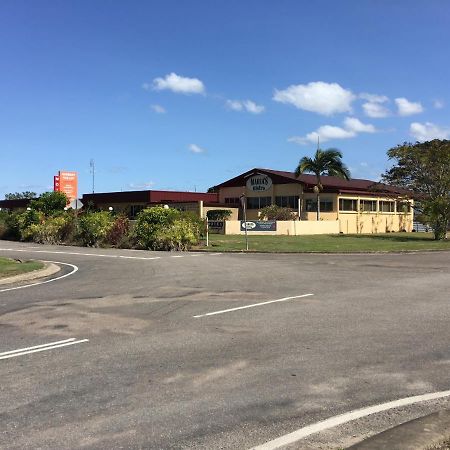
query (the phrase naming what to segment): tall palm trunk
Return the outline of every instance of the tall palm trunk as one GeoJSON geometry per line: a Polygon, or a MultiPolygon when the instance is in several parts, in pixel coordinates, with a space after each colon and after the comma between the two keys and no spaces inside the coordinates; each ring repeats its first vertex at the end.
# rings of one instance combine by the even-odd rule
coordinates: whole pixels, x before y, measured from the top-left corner
{"type": "Polygon", "coordinates": [[[321,220],[320,219],[320,191],[318,191],[317,194],[317,221],[321,220]]]}

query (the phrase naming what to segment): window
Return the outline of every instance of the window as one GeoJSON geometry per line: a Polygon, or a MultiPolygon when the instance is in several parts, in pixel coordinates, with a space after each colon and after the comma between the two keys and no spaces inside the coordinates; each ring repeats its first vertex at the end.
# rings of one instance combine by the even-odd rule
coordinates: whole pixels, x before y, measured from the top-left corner
{"type": "Polygon", "coordinates": [[[377,208],[377,204],[376,200],[361,200],[360,203],[361,211],[368,212],[376,212],[377,208]]]}
{"type": "MultiPolygon", "coordinates": [[[[320,211],[323,212],[332,212],[333,210],[333,201],[331,200],[326,199],[322,201],[320,201],[320,211]]],[[[317,211],[317,201],[312,199],[307,199],[305,204],[305,208],[307,212],[313,212],[317,211]]]]}
{"type": "Polygon", "coordinates": [[[276,196],[275,199],[275,204],[278,206],[282,207],[286,207],[294,209],[298,208],[298,204],[299,196],[276,196]]]}
{"type": "Polygon", "coordinates": [[[240,201],[239,197],[233,197],[231,198],[225,198],[225,204],[239,204],[240,202],[240,201]]]}
{"type": "Polygon", "coordinates": [[[392,201],[380,201],[380,211],[383,212],[388,212],[393,213],[395,210],[395,203],[392,201]]]}
{"type": "Polygon", "coordinates": [[[339,210],[342,211],[357,211],[357,200],[355,199],[339,199],[339,210]]]}
{"type": "Polygon", "coordinates": [[[250,209],[260,209],[271,205],[272,200],[271,197],[247,197],[247,208],[250,209]]]}
{"type": "Polygon", "coordinates": [[[411,203],[406,201],[398,201],[397,204],[397,212],[400,213],[410,213],[411,211],[411,203]]]}

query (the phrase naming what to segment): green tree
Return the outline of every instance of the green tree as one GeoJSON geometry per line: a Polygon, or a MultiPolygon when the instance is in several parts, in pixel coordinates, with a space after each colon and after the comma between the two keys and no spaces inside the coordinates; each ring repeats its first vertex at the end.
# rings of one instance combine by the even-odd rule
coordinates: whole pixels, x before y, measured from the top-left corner
{"type": "Polygon", "coordinates": [[[5,199],[7,200],[26,199],[33,199],[37,197],[37,193],[30,191],[24,191],[20,193],[19,192],[11,193],[6,193],[5,195],[5,199]]]}
{"type": "Polygon", "coordinates": [[[46,192],[41,194],[39,198],[31,201],[30,206],[31,208],[42,212],[47,216],[63,211],[68,203],[68,199],[65,193],[55,191],[53,192],[46,192]]]}
{"type": "Polygon", "coordinates": [[[394,160],[394,166],[387,170],[383,176],[383,180],[389,184],[400,186],[415,192],[418,202],[419,212],[424,215],[434,231],[434,236],[436,240],[446,239],[450,220],[450,141],[436,139],[428,142],[405,143],[390,149],[387,153],[390,160],[394,160]]]}
{"type": "Polygon", "coordinates": [[[265,207],[260,210],[260,218],[264,220],[275,220],[286,221],[295,220],[296,215],[292,211],[290,208],[282,207],[275,205],[271,205],[266,207],[265,207]]]}
{"type": "Polygon", "coordinates": [[[321,182],[321,176],[334,176],[348,180],[350,177],[350,171],[342,161],[342,153],[337,149],[332,148],[325,150],[317,149],[314,158],[304,157],[300,160],[295,172],[296,177],[298,177],[304,173],[313,173],[316,177],[317,183],[314,189],[317,195],[317,220],[320,220],[320,193],[323,189],[323,186],[321,182]]]}

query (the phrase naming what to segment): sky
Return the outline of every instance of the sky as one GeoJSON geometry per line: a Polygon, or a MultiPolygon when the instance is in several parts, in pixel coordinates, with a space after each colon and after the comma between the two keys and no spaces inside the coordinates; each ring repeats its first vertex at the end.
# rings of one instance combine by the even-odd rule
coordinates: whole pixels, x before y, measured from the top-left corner
{"type": "Polygon", "coordinates": [[[183,0],[147,1],[53,0],[1,0],[0,9],[0,199],[5,193],[29,190],[39,193],[52,189],[53,177],[60,169],[79,172],[79,195],[93,191],[89,160],[95,160],[95,192],[148,189],[202,191],[255,167],[294,171],[301,157],[314,155],[319,136],[321,148],[339,148],[353,177],[377,180],[390,165],[385,152],[400,143],[450,137],[450,3],[446,0],[183,0]]]}

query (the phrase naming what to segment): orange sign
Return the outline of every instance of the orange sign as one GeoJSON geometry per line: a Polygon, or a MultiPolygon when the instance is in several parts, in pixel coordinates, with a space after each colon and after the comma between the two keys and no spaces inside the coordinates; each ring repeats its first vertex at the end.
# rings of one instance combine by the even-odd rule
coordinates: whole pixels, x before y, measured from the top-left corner
{"type": "Polygon", "coordinates": [[[78,187],[77,172],[59,171],[59,191],[65,193],[69,200],[69,204],[72,201],[77,199],[78,195],[78,187]]]}

